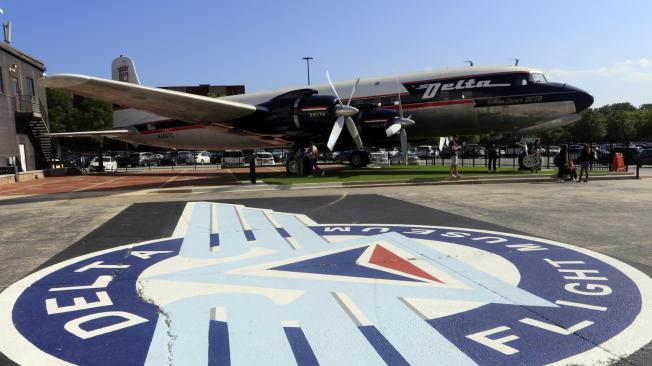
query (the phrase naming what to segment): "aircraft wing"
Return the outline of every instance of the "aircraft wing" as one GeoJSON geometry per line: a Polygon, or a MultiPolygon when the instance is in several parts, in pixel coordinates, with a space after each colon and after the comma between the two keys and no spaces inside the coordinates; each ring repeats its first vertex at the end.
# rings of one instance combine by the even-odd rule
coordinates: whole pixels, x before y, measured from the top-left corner
{"type": "Polygon", "coordinates": [[[60,74],[41,78],[39,83],[48,88],[69,90],[75,94],[145,111],[159,115],[192,123],[225,122],[251,115],[257,110],[256,106],[248,104],[201,96],[169,90],[81,75],[71,74],[60,74]]]}
{"type": "Polygon", "coordinates": [[[92,131],[71,132],[55,133],[48,133],[42,134],[49,137],[58,138],[64,138],[87,137],[108,137],[110,138],[115,137],[119,137],[129,135],[134,133],[130,130],[124,129],[118,129],[114,130],[92,131]]]}

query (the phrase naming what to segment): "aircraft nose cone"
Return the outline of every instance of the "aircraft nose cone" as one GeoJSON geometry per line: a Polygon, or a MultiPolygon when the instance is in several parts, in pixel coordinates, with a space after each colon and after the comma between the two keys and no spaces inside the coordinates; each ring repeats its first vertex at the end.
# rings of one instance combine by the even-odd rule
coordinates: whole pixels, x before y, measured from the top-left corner
{"type": "Polygon", "coordinates": [[[350,117],[358,113],[360,111],[356,108],[351,106],[345,105],[337,105],[336,108],[336,113],[338,116],[349,117],[350,117]]]}
{"type": "Polygon", "coordinates": [[[593,104],[594,100],[594,98],[588,93],[582,90],[577,89],[577,90],[574,97],[574,101],[577,113],[581,112],[587,109],[593,104]]]}

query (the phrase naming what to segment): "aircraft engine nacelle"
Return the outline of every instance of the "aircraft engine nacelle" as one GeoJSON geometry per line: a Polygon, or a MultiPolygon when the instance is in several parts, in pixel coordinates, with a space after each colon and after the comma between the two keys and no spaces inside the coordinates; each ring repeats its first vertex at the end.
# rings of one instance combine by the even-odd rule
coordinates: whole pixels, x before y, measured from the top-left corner
{"type": "Polygon", "coordinates": [[[360,130],[360,134],[365,138],[369,138],[375,140],[386,138],[385,130],[389,125],[393,123],[394,119],[397,115],[397,111],[390,109],[375,108],[373,109],[362,109],[357,119],[360,130]]]}
{"type": "Polygon", "coordinates": [[[315,95],[316,91],[305,89],[284,94],[260,105],[268,111],[262,124],[253,120],[246,127],[250,130],[262,133],[281,133],[291,140],[302,140],[327,136],[337,116],[335,114],[336,97],[327,95],[315,95]]]}
{"type": "Polygon", "coordinates": [[[305,131],[320,134],[329,131],[337,117],[335,114],[335,106],[338,102],[336,97],[324,95],[301,96],[295,100],[293,114],[293,122],[295,126],[305,131]]]}

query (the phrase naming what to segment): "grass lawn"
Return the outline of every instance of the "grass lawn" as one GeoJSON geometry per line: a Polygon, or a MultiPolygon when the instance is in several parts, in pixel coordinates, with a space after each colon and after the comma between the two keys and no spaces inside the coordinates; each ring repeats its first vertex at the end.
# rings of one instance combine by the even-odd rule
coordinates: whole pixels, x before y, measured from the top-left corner
{"type": "MultiPolygon", "coordinates": [[[[267,184],[294,184],[338,182],[375,181],[414,180],[441,180],[448,179],[449,173],[449,166],[396,166],[377,168],[370,167],[359,169],[348,168],[326,170],[325,176],[305,177],[288,176],[283,172],[257,172],[257,179],[262,181],[267,184]]],[[[462,179],[472,177],[522,176],[530,176],[535,175],[529,172],[520,172],[511,168],[498,168],[497,173],[488,173],[485,167],[460,167],[459,169],[462,179]]],[[[248,181],[249,177],[248,173],[239,173],[235,175],[239,181],[248,181]]],[[[544,170],[537,175],[550,175],[553,170],[544,170]]]]}

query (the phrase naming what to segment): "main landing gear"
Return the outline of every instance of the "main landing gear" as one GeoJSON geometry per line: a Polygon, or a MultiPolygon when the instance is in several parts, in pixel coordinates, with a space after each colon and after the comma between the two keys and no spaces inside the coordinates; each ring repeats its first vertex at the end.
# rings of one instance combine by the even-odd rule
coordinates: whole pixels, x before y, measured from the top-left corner
{"type": "Polygon", "coordinates": [[[355,168],[359,168],[364,167],[368,165],[370,161],[369,157],[369,153],[366,151],[353,151],[351,154],[350,161],[350,165],[354,167],[355,168]]]}
{"type": "MultiPolygon", "coordinates": [[[[311,161],[304,149],[295,149],[293,152],[288,158],[285,165],[287,174],[294,176],[306,176],[312,173],[312,168],[311,161]]],[[[357,150],[351,152],[347,162],[353,167],[358,168],[365,167],[370,163],[369,154],[367,151],[357,150]]],[[[345,157],[342,162],[345,163],[347,159],[345,157]]]]}

